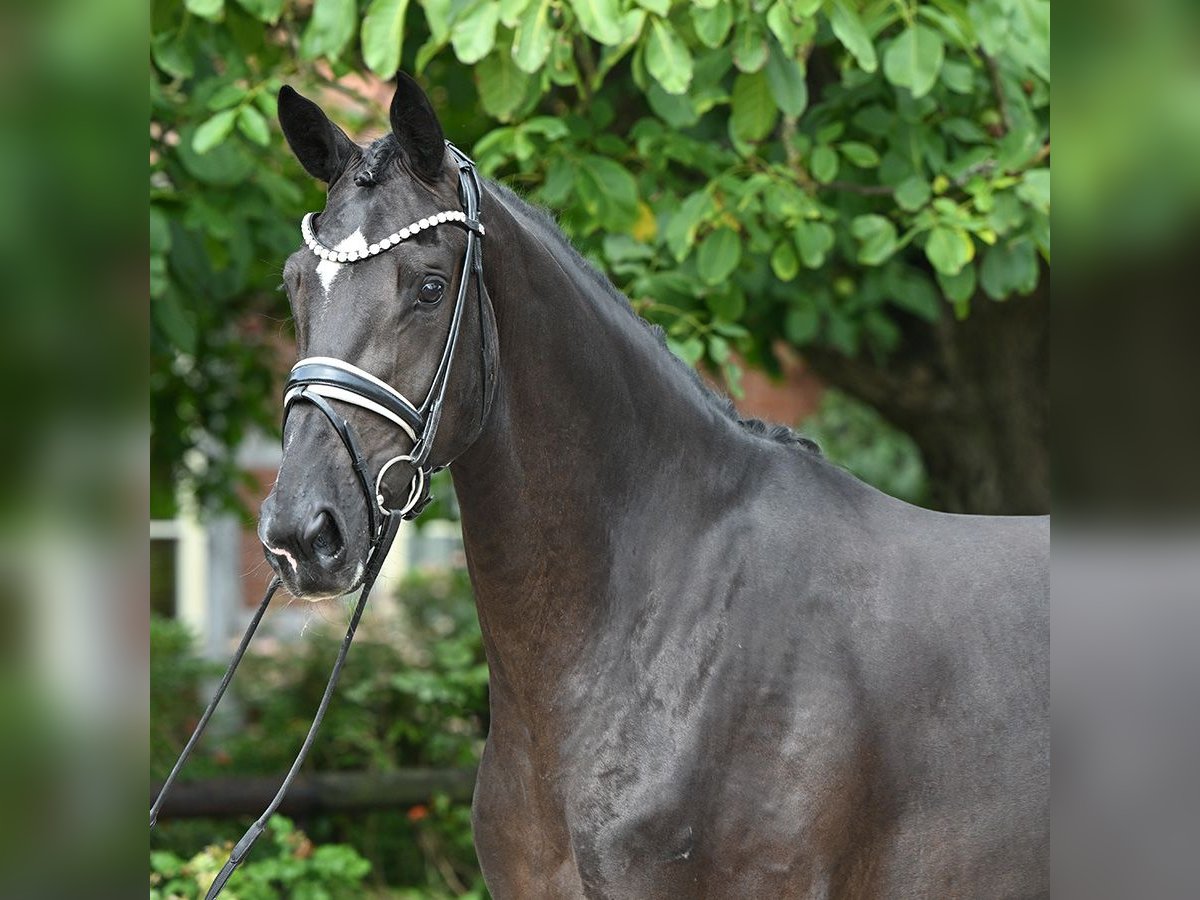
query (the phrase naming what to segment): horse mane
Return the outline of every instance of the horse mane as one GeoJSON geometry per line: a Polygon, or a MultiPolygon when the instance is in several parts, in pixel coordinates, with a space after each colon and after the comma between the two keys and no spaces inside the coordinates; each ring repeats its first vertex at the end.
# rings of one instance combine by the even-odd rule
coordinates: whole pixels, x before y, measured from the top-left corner
{"type": "Polygon", "coordinates": [[[740,416],[731,398],[706,382],[695,369],[682,361],[667,346],[665,332],[661,326],[650,323],[637,314],[626,296],[601,272],[579,252],[563,232],[550,212],[542,207],[526,200],[507,186],[489,179],[487,183],[506,202],[515,206],[540,228],[539,237],[546,239],[573,260],[577,267],[583,271],[615,302],[628,312],[633,319],[652,333],[661,349],[692,381],[710,406],[751,434],[778,444],[790,446],[819,455],[821,451],[817,443],[785,425],[740,416]]]}
{"type": "MultiPolygon", "coordinates": [[[[710,406],[751,434],[779,444],[793,446],[808,452],[820,454],[820,449],[816,442],[799,434],[788,426],[740,416],[731,398],[705,381],[693,367],[687,365],[667,348],[665,330],[639,316],[623,293],[600,271],[580,253],[563,232],[550,211],[527,200],[505,185],[489,179],[487,183],[507,203],[512,204],[541,230],[539,236],[568,256],[607,295],[630,314],[633,319],[652,333],[662,350],[692,381],[710,406]]],[[[402,163],[402,149],[393,134],[389,133],[375,140],[364,149],[354,181],[360,186],[382,184],[402,163]]]]}

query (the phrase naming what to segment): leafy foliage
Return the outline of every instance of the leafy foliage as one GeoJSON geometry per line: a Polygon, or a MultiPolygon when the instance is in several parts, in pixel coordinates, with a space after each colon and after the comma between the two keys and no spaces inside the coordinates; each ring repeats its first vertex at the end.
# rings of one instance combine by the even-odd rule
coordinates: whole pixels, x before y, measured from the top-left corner
{"type": "MultiPolygon", "coordinates": [[[[781,336],[798,347],[815,344],[883,359],[898,343],[902,318],[938,319],[947,300],[964,317],[980,291],[994,301],[1034,289],[1049,259],[1049,3],[1044,0],[745,0],[735,3],[611,0],[319,0],[310,6],[283,0],[159,2],[153,12],[151,275],[154,333],[155,460],[157,467],[213,488],[230,474],[226,452],[249,422],[268,422],[270,341],[261,324],[286,318],[282,298],[270,293],[272,272],[296,244],[295,223],[303,210],[321,205],[313,185],[290,160],[270,121],[273,94],[283,80],[339,98],[352,90],[337,78],[359,70],[390,79],[399,66],[422,73],[453,137],[474,152],[486,173],[505,179],[556,211],[567,234],[630,296],[640,313],[666,326],[673,351],[692,364],[703,358],[734,380],[738,358],[772,368],[771,342],[781,336]]],[[[382,108],[366,104],[339,112],[343,123],[383,127],[382,108]]]]}
{"type": "Polygon", "coordinates": [[[918,505],[927,500],[928,484],[920,453],[911,438],[890,425],[874,410],[841,391],[832,389],[826,391],[816,413],[804,420],[805,433],[820,445],[824,454],[832,461],[844,467],[862,480],[891,495],[918,505]]]}
{"type": "MultiPolygon", "coordinates": [[[[370,871],[370,863],[351,846],[337,845],[316,846],[285,817],[276,814],[268,823],[266,839],[260,843],[272,846],[273,852],[266,857],[260,852],[249,859],[229,879],[229,894],[243,900],[275,900],[285,898],[300,900],[333,900],[362,896],[364,879],[370,871]]],[[[166,850],[151,852],[150,900],[190,900],[201,897],[228,857],[231,847],[210,846],[186,860],[166,850]]]]}
{"type": "Polygon", "coordinates": [[[150,679],[151,749],[152,773],[158,777],[165,777],[174,761],[175,755],[187,740],[202,704],[198,690],[200,681],[204,676],[216,674],[219,669],[199,658],[194,649],[193,637],[182,623],[152,615],[150,623],[150,679]]]}
{"type": "MultiPolygon", "coordinates": [[[[487,674],[469,580],[463,570],[409,577],[399,586],[399,620],[385,620],[385,635],[374,636],[375,620],[364,622],[343,673],[336,702],[332,704],[307,766],[311,771],[388,771],[415,766],[450,767],[477,765],[487,727],[487,674]]],[[[276,775],[291,764],[327,679],[342,625],[335,623],[328,629],[316,628],[302,641],[277,652],[259,653],[253,644],[233,683],[226,707],[237,708],[242,721],[234,731],[216,721],[183,772],[183,779],[241,774],[276,775]]],[[[441,796],[415,808],[315,817],[305,827],[318,844],[347,843],[369,859],[373,880],[436,889],[439,895],[463,895],[481,885],[472,842],[469,805],[441,796]]],[[[197,679],[212,669],[197,660],[187,631],[172,622],[151,620],[152,771],[160,777],[168,771],[190,730],[205,698],[197,696],[197,679]]],[[[163,877],[160,896],[195,896],[193,882],[211,877],[224,861],[224,851],[207,845],[217,833],[236,840],[247,823],[183,821],[161,823],[153,834],[152,867],[163,877]]],[[[318,847],[312,857],[291,860],[279,832],[272,866],[255,870],[260,850],[245,864],[254,885],[270,883],[271,893],[253,893],[247,886],[234,892],[240,897],[359,896],[325,885],[326,895],[314,893],[319,874],[312,866],[331,862],[333,851],[349,851],[349,847],[318,847]]],[[[359,857],[354,853],[342,859],[347,867],[359,857]]]]}

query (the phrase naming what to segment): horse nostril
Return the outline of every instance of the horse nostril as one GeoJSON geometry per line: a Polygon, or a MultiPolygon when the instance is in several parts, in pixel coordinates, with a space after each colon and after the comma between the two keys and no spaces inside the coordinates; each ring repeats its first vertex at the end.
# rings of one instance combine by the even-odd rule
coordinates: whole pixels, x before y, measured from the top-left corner
{"type": "Polygon", "coordinates": [[[303,544],[310,549],[317,557],[330,558],[336,556],[344,545],[340,532],[332,515],[326,510],[320,510],[311,518],[304,531],[302,537],[303,544]]]}

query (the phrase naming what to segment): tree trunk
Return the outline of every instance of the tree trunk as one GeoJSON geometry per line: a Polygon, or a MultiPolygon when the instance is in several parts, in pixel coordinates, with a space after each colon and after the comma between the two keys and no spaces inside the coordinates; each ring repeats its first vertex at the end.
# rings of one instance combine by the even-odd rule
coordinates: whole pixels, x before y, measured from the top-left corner
{"type": "Polygon", "coordinates": [[[973,299],[969,317],[957,322],[947,307],[942,319],[933,325],[905,315],[900,346],[888,359],[850,358],[828,348],[807,348],[804,356],[826,381],[867,402],[914,439],[923,455],[931,486],[930,506],[944,511],[983,514],[1048,514],[1050,505],[1049,417],[1049,276],[1045,270],[1033,295],[996,302],[981,294],[973,299]]]}

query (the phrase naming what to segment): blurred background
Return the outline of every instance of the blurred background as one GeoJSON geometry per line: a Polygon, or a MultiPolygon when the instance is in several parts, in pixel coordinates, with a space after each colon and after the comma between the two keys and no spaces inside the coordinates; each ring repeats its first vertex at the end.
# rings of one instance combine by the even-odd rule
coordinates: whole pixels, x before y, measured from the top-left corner
{"type": "MultiPolygon", "coordinates": [[[[247,532],[274,465],[280,377],[291,363],[291,327],[278,276],[303,212],[322,207],[320,191],[288,156],[273,117],[273,92],[285,81],[317,99],[356,137],[382,134],[393,72],[414,72],[434,99],[449,135],[499,178],[554,210],[566,233],[671,339],[671,346],[751,413],[794,424],[859,476],[913,502],[958,512],[1046,512],[1055,500],[1055,871],[1063,897],[1192,897],[1197,890],[1200,588],[1200,426],[1196,249],[1200,234],[1200,22],[1196,5],[1178,0],[1057,4],[1059,248],[1049,391],[1049,4],[1027,0],[802,0],[726,3],[413,0],[195,0],[142,4],[54,1],[0,6],[0,159],[6,328],[0,330],[7,397],[2,494],[4,589],[0,702],[0,897],[138,894],[145,884],[144,773],[160,779],[195,720],[265,574],[247,532]],[[150,38],[149,229],[142,204],[144,44],[150,38]]],[[[434,513],[398,546],[308,770],[313,781],[248,861],[237,896],[481,896],[466,817],[472,766],[486,728],[486,679],[448,484],[434,513]]],[[[301,607],[282,598],[180,793],[194,808],[164,821],[150,841],[152,891],[192,897],[248,820],[227,798],[282,772],[312,711],[347,611],[335,604],[301,607]]]]}

